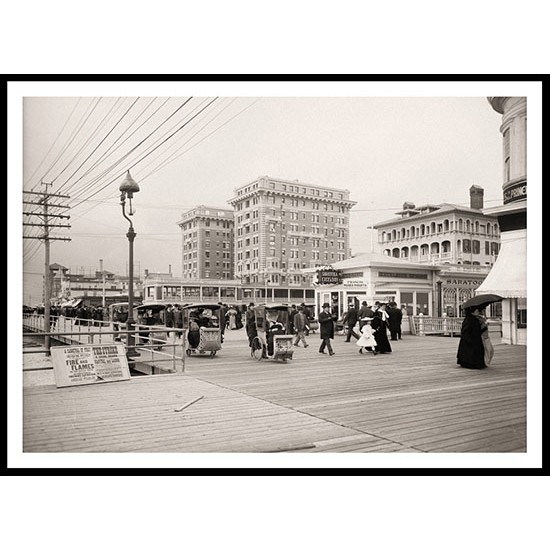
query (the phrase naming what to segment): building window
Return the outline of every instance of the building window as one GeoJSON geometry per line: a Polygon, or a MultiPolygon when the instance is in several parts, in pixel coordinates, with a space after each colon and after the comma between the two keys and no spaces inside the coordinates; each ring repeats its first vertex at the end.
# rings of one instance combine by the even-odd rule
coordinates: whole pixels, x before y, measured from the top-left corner
{"type": "Polygon", "coordinates": [[[523,328],[527,328],[527,306],[526,299],[520,298],[518,301],[517,312],[517,316],[516,320],[518,329],[523,328]]]}

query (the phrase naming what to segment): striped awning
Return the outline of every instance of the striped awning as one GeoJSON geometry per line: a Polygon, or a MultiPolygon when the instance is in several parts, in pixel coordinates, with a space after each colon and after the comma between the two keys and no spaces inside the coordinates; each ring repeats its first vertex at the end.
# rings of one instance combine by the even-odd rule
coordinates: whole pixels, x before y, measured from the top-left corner
{"type": "Polygon", "coordinates": [[[516,231],[509,231],[501,233],[501,248],[497,260],[486,278],[476,291],[476,294],[481,294],[490,293],[497,294],[505,298],[525,298],[527,295],[527,247],[526,230],[520,230],[516,231]]]}

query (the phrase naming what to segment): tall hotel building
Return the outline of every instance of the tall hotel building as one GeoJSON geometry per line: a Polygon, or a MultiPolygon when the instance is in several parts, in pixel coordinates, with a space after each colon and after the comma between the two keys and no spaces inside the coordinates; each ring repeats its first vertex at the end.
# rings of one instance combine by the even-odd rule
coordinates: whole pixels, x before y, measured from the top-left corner
{"type": "Polygon", "coordinates": [[[233,279],[233,263],[234,231],[233,210],[200,205],[184,213],[178,225],[181,229],[183,242],[182,251],[182,279],[233,279]]]}
{"type": "Polygon", "coordinates": [[[349,223],[350,210],[357,202],[349,200],[349,191],[335,188],[302,183],[297,180],[291,181],[264,176],[235,190],[235,196],[228,201],[234,208],[235,224],[235,278],[243,283],[260,283],[273,286],[304,285],[309,284],[311,275],[307,275],[301,271],[350,258],[349,223]]]}

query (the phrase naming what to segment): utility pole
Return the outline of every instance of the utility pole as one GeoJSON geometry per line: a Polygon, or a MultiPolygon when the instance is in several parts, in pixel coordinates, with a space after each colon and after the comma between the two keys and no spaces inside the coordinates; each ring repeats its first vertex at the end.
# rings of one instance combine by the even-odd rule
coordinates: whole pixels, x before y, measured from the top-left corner
{"type": "Polygon", "coordinates": [[[100,268],[102,275],[102,306],[104,312],[106,306],[105,285],[105,272],[103,266],[103,259],[100,259],[100,268]]]}
{"type": "MultiPolygon", "coordinates": [[[[23,191],[23,193],[31,195],[37,195],[41,197],[37,202],[23,200],[23,204],[38,206],[42,207],[42,212],[24,212],[24,215],[31,216],[37,216],[43,220],[42,223],[23,223],[23,226],[39,227],[43,228],[44,232],[42,236],[23,236],[23,238],[38,239],[44,240],[45,247],[44,302],[45,313],[44,322],[44,332],[48,333],[50,329],[51,284],[50,273],[50,241],[55,240],[59,240],[70,241],[70,238],[60,237],[52,237],[50,234],[50,228],[70,228],[69,224],[55,224],[49,223],[51,218],[69,219],[71,216],[52,213],[49,208],[69,208],[69,206],[58,204],[52,204],[48,201],[52,198],[68,199],[70,196],[48,193],[48,186],[54,185],[52,183],[40,182],[45,186],[46,192],[39,192],[23,191]]],[[[46,333],[45,340],[46,355],[50,356],[50,337],[46,333]]]]}

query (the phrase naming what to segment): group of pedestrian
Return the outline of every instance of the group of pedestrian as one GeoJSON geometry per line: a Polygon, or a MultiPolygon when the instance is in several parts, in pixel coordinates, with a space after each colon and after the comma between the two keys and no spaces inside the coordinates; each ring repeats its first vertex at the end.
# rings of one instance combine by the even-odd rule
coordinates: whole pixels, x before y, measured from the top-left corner
{"type": "Polygon", "coordinates": [[[81,325],[98,326],[104,321],[107,313],[107,310],[101,306],[89,306],[81,304],[76,307],[70,306],[52,306],[50,309],[50,319],[62,316],[75,319],[75,324],[81,325]]]}
{"type": "MultiPolygon", "coordinates": [[[[371,306],[364,300],[358,311],[351,302],[342,319],[346,332],[346,343],[351,342],[351,337],[355,338],[360,353],[369,352],[373,355],[391,353],[392,349],[390,342],[402,340],[402,321],[405,310],[399,308],[395,301],[384,303],[377,301],[371,306]]],[[[466,315],[463,325],[457,358],[460,365],[469,368],[483,368],[489,364],[494,352],[488,333],[487,321],[482,308],[471,308],[466,310],[466,315]]],[[[329,303],[323,303],[321,311],[318,316],[321,343],[318,352],[324,354],[335,355],[331,342],[334,338],[337,316],[329,303]]],[[[295,335],[292,345],[299,347],[301,341],[304,348],[310,347],[306,339],[310,314],[304,304],[292,307],[289,320],[290,332],[295,335]]],[[[245,314],[245,325],[250,348],[257,333],[256,321],[254,311],[254,303],[250,303],[245,314]]],[[[282,331],[273,317],[266,320],[268,343],[272,329],[282,331]]]]}
{"type": "Polygon", "coordinates": [[[179,339],[182,337],[183,330],[183,307],[179,304],[168,304],[165,309],[164,314],[164,323],[166,327],[171,328],[179,329],[181,330],[174,331],[179,339]]]}
{"type": "Polygon", "coordinates": [[[377,300],[371,308],[366,301],[362,301],[360,310],[356,310],[355,305],[351,302],[343,317],[343,322],[346,333],[346,343],[351,342],[351,337],[355,338],[360,353],[366,351],[371,352],[375,355],[379,353],[391,353],[392,349],[387,336],[388,329],[392,341],[401,340],[402,311],[397,306],[396,302],[382,303],[377,300]]]}

